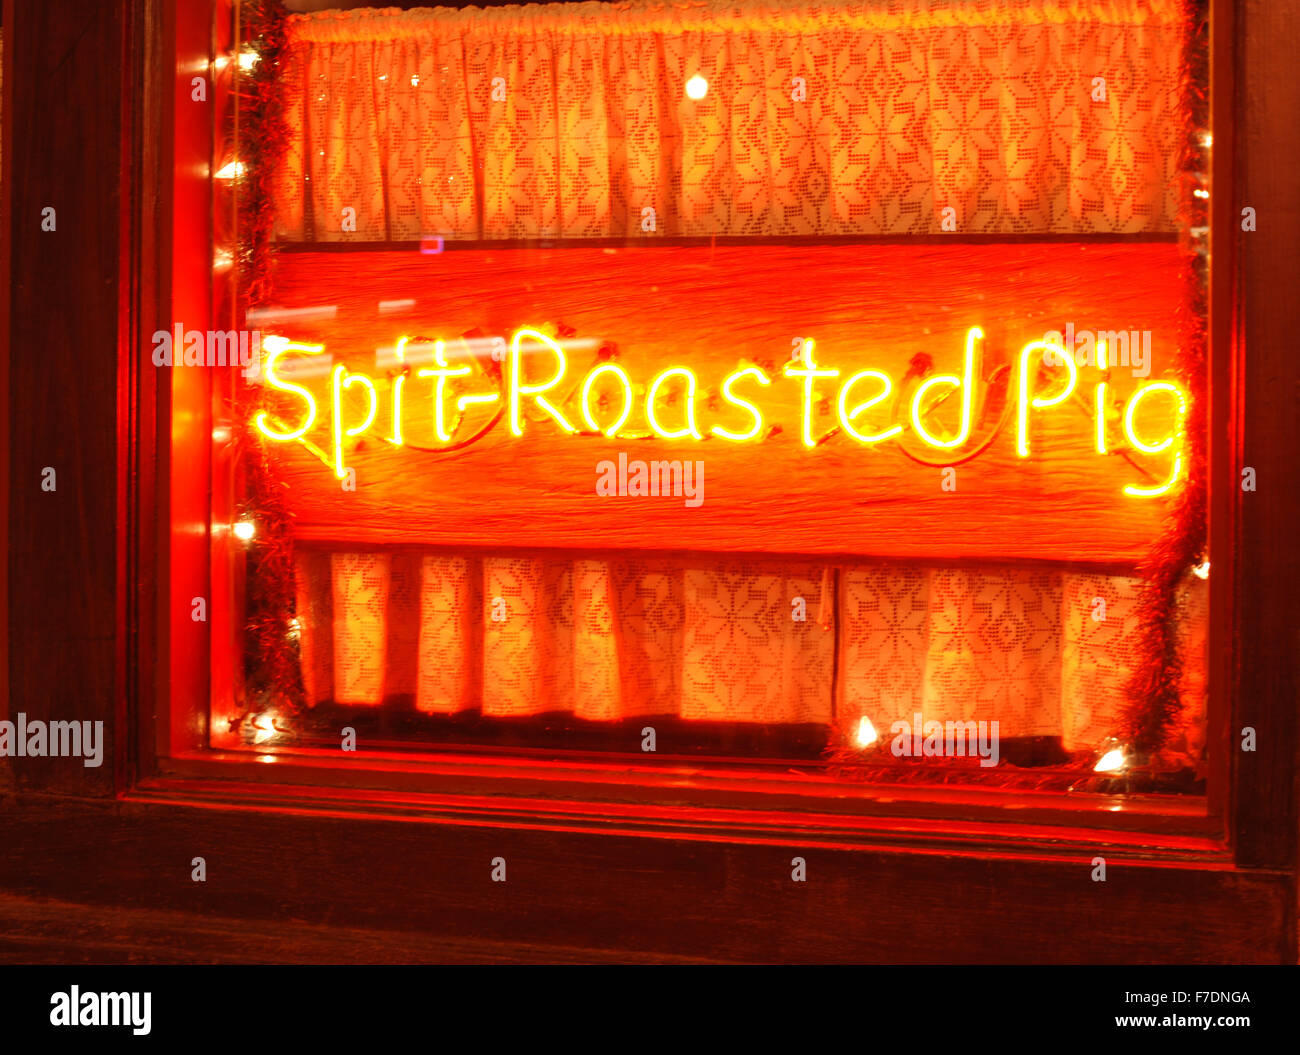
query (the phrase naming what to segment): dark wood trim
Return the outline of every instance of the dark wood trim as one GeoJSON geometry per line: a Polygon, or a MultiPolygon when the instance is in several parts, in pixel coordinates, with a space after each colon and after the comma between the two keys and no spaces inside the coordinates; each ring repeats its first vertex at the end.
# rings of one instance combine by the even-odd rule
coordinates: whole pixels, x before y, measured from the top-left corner
{"type": "Polygon", "coordinates": [[[847,809],[824,809],[788,795],[783,808],[733,794],[731,805],[703,805],[696,801],[646,803],[644,795],[635,800],[565,801],[556,797],[548,779],[534,780],[535,795],[513,794],[485,779],[468,779],[435,795],[423,790],[395,795],[390,790],[370,791],[353,786],[332,788],[238,781],[228,774],[204,781],[191,778],[151,780],[127,795],[123,801],[239,811],[276,811],[294,815],[440,823],[459,826],[633,835],[684,842],[785,842],[795,845],[926,853],[1008,854],[1057,860],[1104,856],[1108,862],[1139,862],[1170,867],[1233,868],[1232,860],[1219,843],[1202,836],[1119,829],[1101,830],[1047,823],[1029,810],[1025,817],[975,820],[954,817],[952,801],[926,812],[889,811],[871,815],[847,809]]]}
{"type": "MultiPolygon", "coordinates": [[[[1178,242],[1178,232],[1132,233],[1103,233],[1079,232],[1066,234],[977,234],[971,233],[892,235],[724,236],[658,236],[643,238],[614,237],[499,240],[445,238],[439,252],[582,248],[649,249],[675,247],[738,247],[767,246],[790,247],[876,245],[978,245],[1161,244],[1178,242]]],[[[423,243],[419,240],[390,241],[284,241],[276,243],[276,251],[281,253],[348,252],[421,252],[423,243]]]]}
{"type": "Polygon", "coordinates": [[[184,797],[186,793],[255,797],[313,795],[344,804],[349,794],[372,809],[375,795],[391,794],[406,804],[423,795],[551,803],[546,810],[591,813],[606,808],[625,815],[640,808],[648,819],[661,810],[733,813],[737,832],[744,830],[743,811],[753,811],[798,827],[807,815],[846,817],[846,823],[877,824],[926,822],[925,837],[981,831],[985,846],[1001,844],[998,825],[1031,826],[1054,843],[1104,841],[1120,831],[1141,834],[1150,855],[1175,858],[1191,849],[1200,860],[1227,853],[1222,839],[1197,797],[1091,795],[1083,797],[1051,792],[1022,792],[969,786],[860,784],[793,769],[786,763],[744,763],[733,760],[673,760],[651,765],[624,755],[592,759],[458,747],[422,752],[373,752],[341,766],[335,751],[208,752],[160,762],[158,776],[141,782],[129,795],[184,797]]]}
{"type": "MultiPolygon", "coordinates": [[[[11,59],[12,49],[0,32],[0,62],[3,72],[3,89],[0,95],[0,552],[6,555],[0,562],[0,721],[10,715],[9,622],[9,606],[10,500],[11,455],[10,438],[10,354],[9,333],[11,278],[11,193],[13,181],[13,71],[11,59]]],[[[10,786],[13,778],[12,767],[0,760],[0,790],[10,786]]],[[[0,7],[0,24],[12,21],[13,0],[4,0],[0,7]]]]}
{"type": "Polygon", "coordinates": [[[129,5],[124,54],[122,172],[139,174],[126,182],[122,195],[122,269],[119,282],[121,334],[119,348],[131,351],[119,356],[120,426],[124,441],[120,450],[119,583],[119,693],[115,786],[119,791],[152,770],[158,690],[167,684],[167,609],[158,603],[166,595],[167,565],[156,558],[165,552],[170,531],[165,476],[170,461],[158,454],[170,432],[167,374],[151,365],[152,333],[163,327],[170,301],[171,195],[169,185],[172,132],[168,111],[173,83],[167,73],[176,56],[167,6],[154,0],[129,5]]]}
{"type": "Polygon", "coordinates": [[[708,964],[724,962],[714,958],[677,956],[666,953],[638,953],[622,948],[592,948],[552,945],[527,949],[512,941],[433,935],[394,928],[381,930],[326,923],[268,919],[252,920],[229,914],[114,906],[112,913],[87,912],[85,904],[0,893],[0,963],[68,965],[128,962],[135,964],[180,964],[193,962],[199,949],[205,963],[372,965],[378,963],[439,964],[597,964],[605,963],[708,964]]]}
{"type": "MultiPolygon", "coordinates": [[[[822,554],[805,552],[680,550],[627,548],[616,551],[620,559],[671,559],[676,566],[703,569],[715,567],[718,558],[773,567],[808,562],[854,566],[921,565],[947,568],[1020,569],[1048,572],[1072,572],[1119,576],[1134,576],[1140,568],[1140,561],[1092,561],[1078,558],[1042,559],[1024,557],[1003,559],[951,558],[922,561],[848,553],[822,554]]],[[[377,543],[348,538],[332,539],[304,539],[296,541],[296,548],[305,552],[420,552],[461,556],[563,559],[566,554],[587,555],[592,551],[552,546],[416,545],[408,543],[377,543]]]]}
{"type": "Polygon", "coordinates": [[[697,840],[598,830],[574,831],[488,822],[459,825],[440,820],[294,812],[282,809],[119,802],[100,805],[42,800],[7,806],[6,832],[24,849],[25,869],[6,878],[11,895],[48,898],[104,909],[121,904],[195,916],[194,944],[172,957],[187,961],[230,946],[209,933],[213,918],[233,917],[233,926],[256,934],[295,920],[312,936],[322,926],[401,932],[409,937],[379,959],[421,959],[411,945],[484,940],[515,948],[521,958],[563,959],[573,947],[605,950],[600,959],[695,957],[735,961],[943,963],[1270,963],[1288,957],[1289,876],[1210,865],[1176,867],[1133,860],[1110,859],[1105,883],[1091,881],[1093,853],[919,852],[868,846],[820,845],[785,835],[748,839],[720,834],[697,840]],[[192,857],[206,857],[207,882],[190,881],[192,857]],[[507,882],[494,884],[489,876],[496,856],[506,860],[507,882]],[[808,882],[791,881],[792,858],[805,859],[808,882]]]}
{"type": "Polygon", "coordinates": [[[114,793],[121,697],[119,632],[123,583],[119,578],[122,486],[119,474],[120,409],[123,269],[122,214],[133,193],[123,163],[125,86],[141,87],[124,67],[127,4],[48,3],[10,7],[6,27],[6,136],[22,150],[7,162],[11,282],[6,338],[10,354],[9,604],[8,647],[11,708],[34,719],[102,721],[108,746],[103,766],[91,769],[66,759],[27,759],[13,770],[17,787],[102,796],[114,793]],[[42,208],[56,208],[56,230],[41,231],[42,208]],[[40,487],[45,466],[56,471],[56,491],[40,487]]]}
{"type": "MultiPolygon", "coordinates": [[[[1210,5],[1210,122],[1214,137],[1210,161],[1210,226],[1211,278],[1208,303],[1207,418],[1207,542],[1211,571],[1209,587],[1207,743],[1227,744],[1233,722],[1236,582],[1240,489],[1237,478],[1241,432],[1239,361],[1244,347],[1235,330],[1240,281],[1236,248],[1240,232],[1235,204],[1236,158],[1235,12],[1231,0],[1219,0],[1210,5]]],[[[1210,813],[1225,824],[1231,809],[1235,751],[1212,752],[1207,792],[1210,813]]]]}
{"type": "Polygon", "coordinates": [[[1228,745],[1236,764],[1232,833],[1242,867],[1297,868],[1297,719],[1300,714],[1300,640],[1295,629],[1300,625],[1300,551],[1296,544],[1300,496],[1295,484],[1295,452],[1300,450],[1300,404],[1297,387],[1293,285],[1300,272],[1300,216],[1295,207],[1295,158],[1300,155],[1300,80],[1291,74],[1300,48],[1300,23],[1290,8],[1263,0],[1243,0],[1238,7],[1236,68],[1238,75],[1236,105],[1237,181],[1232,212],[1221,235],[1236,236],[1240,262],[1238,354],[1240,402],[1236,404],[1242,439],[1235,492],[1239,505],[1234,714],[1228,745]],[[1241,752],[1241,730],[1248,725],[1258,732],[1258,750],[1241,752]],[[1258,228],[1253,234],[1241,231],[1241,208],[1256,208],[1258,228]],[[1256,469],[1257,491],[1241,492],[1241,468],[1256,469]]]}

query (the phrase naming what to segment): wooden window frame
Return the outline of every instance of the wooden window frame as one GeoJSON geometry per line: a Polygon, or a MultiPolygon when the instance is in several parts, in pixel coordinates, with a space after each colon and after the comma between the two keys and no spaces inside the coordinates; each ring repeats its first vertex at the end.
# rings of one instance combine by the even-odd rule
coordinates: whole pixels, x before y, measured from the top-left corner
{"type": "Polygon", "coordinates": [[[346,767],[303,756],[267,762],[205,750],[207,664],[169,664],[169,653],[192,630],[174,598],[215,568],[202,525],[172,513],[210,498],[194,473],[186,495],[170,490],[171,395],[140,350],[172,318],[208,318],[202,253],[173,268],[172,246],[211,237],[205,172],[173,173],[173,158],[204,149],[200,122],[173,129],[168,110],[182,100],[182,71],[206,69],[219,0],[117,0],[87,20],[72,0],[50,0],[36,18],[5,0],[3,202],[10,230],[3,289],[8,588],[3,712],[104,721],[112,759],[98,770],[35,761],[0,766],[1,825],[26,853],[0,865],[0,893],[130,905],[149,889],[163,907],[263,922],[281,914],[416,934],[451,957],[488,955],[471,939],[545,958],[566,948],[593,957],[989,961],[1296,961],[1296,661],[1291,639],[1297,560],[1288,546],[1300,499],[1283,481],[1288,452],[1298,448],[1281,260],[1296,263],[1300,234],[1287,180],[1300,87],[1285,76],[1293,27],[1263,0],[1212,0],[1213,154],[1211,332],[1211,744],[1235,744],[1231,731],[1256,727],[1259,750],[1216,752],[1208,817],[1171,805],[928,789],[893,803],[884,789],[816,790],[793,777],[744,781],[733,767],[656,766],[633,775],[625,763],[539,763],[444,751],[424,758],[372,757],[346,767]],[[13,146],[27,145],[43,111],[72,104],[86,120],[52,123],[18,167],[13,146]],[[109,840],[98,875],[68,874],[69,847],[93,845],[109,840]],[[69,202],[58,243],[31,220],[50,201],[69,202]],[[29,482],[51,463],[69,483],[56,500],[29,482]],[[511,862],[510,904],[486,878],[494,856],[511,862]],[[197,897],[187,863],[206,850],[213,877],[197,897]],[[791,856],[805,856],[817,881],[805,888],[787,882],[791,856]],[[1242,466],[1255,467],[1260,491],[1244,493],[1236,482],[1242,466]],[[69,265],[71,232],[82,230],[91,249],[69,265]],[[1240,208],[1256,208],[1260,230],[1241,234],[1240,208]],[[1097,855],[1113,869],[1105,885],[1088,878],[1097,855]],[[112,509],[111,530],[93,514],[112,509]]]}

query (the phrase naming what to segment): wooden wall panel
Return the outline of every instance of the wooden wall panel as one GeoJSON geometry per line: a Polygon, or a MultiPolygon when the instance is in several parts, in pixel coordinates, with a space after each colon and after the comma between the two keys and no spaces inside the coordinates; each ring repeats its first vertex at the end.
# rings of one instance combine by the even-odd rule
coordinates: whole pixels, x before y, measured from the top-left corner
{"type": "Polygon", "coordinates": [[[122,112],[124,5],[58,2],[8,7],[5,28],[8,142],[21,145],[6,165],[11,290],[5,337],[9,348],[9,634],[10,712],[41,720],[104,720],[104,764],[88,769],[76,758],[7,759],[20,786],[56,786],[64,792],[110,794],[114,782],[113,729],[120,695],[115,652],[119,619],[119,361],[123,128],[122,112]],[[45,208],[54,209],[54,230],[41,229],[45,208]],[[42,490],[47,468],[54,471],[54,490],[42,490]]]}
{"type": "MultiPolygon", "coordinates": [[[[830,844],[816,832],[716,833],[699,840],[677,830],[667,837],[503,825],[483,815],[459,825],[309,811],[296,815],[248,803],[242,810],[123,802],[102,810],[73,804],[11,809],[1,828],[10,838],[0,845],[0,888],[22,896],[191,915],[195,946],[168,959],[277,958],[285,954],[214,940],[208,932],[222,918],[253,936],[279,924],[291,960],[317,960],[315,925],[400,932],[407,937],[390,947],[370,945],[360,958],[380,962],[487,958],[484,950],[464,949],[463,942],[509,942],[519,959],[568,959],[576,946],[591,960],[690,957],[736,961],[938,963],[1274,963],[1287,958],[1287,880],[1276,874],[1239,874],[1222,864],[1158,863],[1126,855],[1099,833],[1096,845],[1032,853],[915,851],[876,845],[830,844]],[[1099,851],[1108,861],[1106,883],[1093,882],[1091,857],[1099,851]],[[191,857],[206,857],[207,882],[190,880],[191,857]],[[805,857],[807,882],[791,882],[791,858],[805,857]],[[507,883],[490,881],[494,857],[506,858],[507,883]]],[[[44,923],[28,911],[16,932],[44,923]]],[[[109,960],[130,956],[129,932],[122,951],[109,960]]],[[[122,929],[132,927],[130,913],[117,918],[122,929]]]]}
{"type": "Polygon", "coordinates": [[[1300,107],[1300,81],[1289,75],[1300,40],[1300,23],[1285,6],[1254,0],[1239,5],[1240,26],[1237,60],[1240,75],[1236,135],[1243,147],[1232,206],[1217,238],[1234,239],[1239,271],[1238,339],[1245,343],[1244,369],[1239,378],[1242,443],[1224,484],[1239,502],[1236,659],[1239,678],[1229,742],[1240,777],[1234,829],[1243,864],[1295,868],[1298,848],[1300,699],[1300,599],[1300,553],[1295,542],[1300,505],[1295,483],[1295,456],[1300,447],[1300,401],[1291,300],[1300,265],[1300,217],[1295,206],[1294,159],[1300,151],[1300,130],[1293,116],[1300,107]],[[1241,210],[1247,206],[1257,211],[1257,230],[1241,231],[1241,210]],[[1246,726],[1257,731],[1257,751],[1239,750],[1246,726]],[[1241,473],[1246,466],[1255,470],[1256,489],[1241,492],[1241,473]]]}
{"type": "MultiPolygon", "coordinates": [[[[577,337],[612,341],[635,386],[670,364],[688,364],[700,378],[699,426],[747,427],[747,417],[723,403],[712,412],[706,398],[743,359],[764,363],[772,386],[738,385],[783,431],[760,443],[566,436],[553,422],[527,423],[523,438],[511,437],[503,420],[482,440],[450,454],[399,449],[379,439],[391,429],[390,401],[383,395],[375,423],[345,462],[357,470],[357,490],[346,493],[319,459],[299,444],[276,445],[302,539],[457,545],[602,547],[849,554],[915,558],[1054,559],[1120,563],[1140,558],[1159,529],[1164,500],[1126,497],[1123,485],[1150,482],[1120,455],[1096,455],[1090,401],[1099,372],[1081,367],[1077,402],[1032,414],[1031,457],[1016,456],[1013,413],[988,450],[957,469],[956,492],[942,489],[942,469],[907,458],[894,439],[868,449],[840,435],[809,451],[801,442],[801,383],[778,376],[798,337],[814,338],[818,365],[837,367],[842,377],[817,389],[826,402],[815,435],[834,427],[837,385],[856,369],[883,368],[900,386],[914,356],[930,355],[938,372],[961,372],[965,330],[984,327],[986,370],[1014,359],[1023,344],[1053,329],[1151,331],[1151,379],[1172,364],[1180,295],[1177,247],[1164,244],[750,246],[447,251],[443,253],[284,253],[279,262],[280,307],[333,307],[331,320],[261,324],[266,332],[325,344],[334,361],[376,376],[376,350],[403,335],[451,339],[466,333],[508,336],[521,326],[565,326],[577,337]],[[704,462],[704,502],[688,508],[681,498],[615,498],[596,495],[597,464],[621,453],[632,459],[692,459],[704,462]],[[380,301],[415,301],[410,311],[380,315],[380,301]]],[[[405,390],[404,430],[408,443],[432,446],[430,380],[409,378],[405,390]]],[[[329,378],[309,381],[321,411],[309,439],[331,452],[329,378]]],[[[595,352],[573,354],[565,378],[569,419],[579,425],[578,390],[595,352]]],[[[1143,413],[1148,437],[1163,436],[1173,402],[1152,400],[1143,413]]],[[[1128,369],[1112,371],[1111,392],[1126,394],[1138,383],[1128,369]]],[[[300,422],[301,399],[288,395],[282,401],[285,422],[300,422]]],[[[1138,455],[1159,479],[1169,470],[1167,457],[1138,455]]],[[[345,404],[359,424],[366,402],[355,389],[345,404]]],[[[909,417],[903,406],[894,418],[866,419],[869,432],[909,417]]],[[[680,407],[660,411],[670,426],[681,420],[680,407]]],[[[552,357],[543,352],[536,376],[547,377],[552,357]]],[[[988,423],[975,429],[972,447],[992,430],[988,423]]],[[[990,395],[990,422],[1003,404],[990,395]]],[[[636,409],[626,428],[644,426],[636,409]]]]}

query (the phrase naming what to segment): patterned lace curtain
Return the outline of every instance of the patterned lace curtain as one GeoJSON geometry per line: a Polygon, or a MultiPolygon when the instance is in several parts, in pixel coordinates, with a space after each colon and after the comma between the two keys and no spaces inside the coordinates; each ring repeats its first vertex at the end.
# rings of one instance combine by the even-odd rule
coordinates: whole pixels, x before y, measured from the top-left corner
{"type": "MultiPolygon", "coordinates": [[[[881,730],[920,711],[928,720],[997,720],[1005,737],[1058,736],[1068,750],[1093,748],[1113,733],[1136,652],[1136,579],[1075,571],[852,564],[837,568],[815,563],[751,564],[738,560],[584,559],[308,552],[297,557],[298,603],[307,702],[370,707],[401,699],[427,714],[449,714],[480,708],[486,716],[521,717],[562,710],[592,721],[658,715],[717,721],[835,724],[848,730],[865,714],[881,730]],[[794,602],[801,600],[807,619],[793,619],[794,602]]],[[[1204,737],[1206,582],[1192,577],[1180,599],[1185,711],[1180,736],[1188,753],[1198,753],[1204,737]]]]}
{"type": "Polygon", "coordinates": [[[291,18],[286,78],[292,89],[288,114],[296,135],[280,186],[278,236],[286,240],[508,239],[738,235],[869,235],[938,233],[947,208],[962,233],[1173,231],[1177,209],[1173,180],[1180,134],[1178,80],[1183,14],[1182,0],[868,0],[732,0],[726,4],[633,2],[542,4],[485,9],[327,12],[291,18]],[[355,231],[343,231],[343,209],[355,209],[355,231]],[[708,87],[700,100],[687,96],[691,82],[708,87]]]}
{"type": "MultiPolygon", "coordinates": [[[[870,2],[678,4],[631,1],[459,10],[329,12],[290,19],[288,116],[296,139],[279,178],[277,237],[297,241],[645,237],[643,209],[655,210],[654,235],[910,235],[937,231],[949,206],[962,232],[1169,232],[1176,226],[1175,161],[1183,125],[1178,100],[1183,5],[1175,0],[874,0],[870,2]],[[703,99],[688,99],[685,82],[698,75],[709,83],[703,99]],[[355,209],[356,232],[341,230],[344,208],[355,209]]],[[[308,702],[370,707],[401,698],[432,715],[481,708],[486,716],[524,716],[559,710],[596,721],[662,713],[697,719],[845,725],[866,714],[879,730],[921,711],[927,719],[999,720],[1002,736],[1060,736],[1067,748],[1091,749],[1114,731],[1136,646],[1136,580],[1075,570],[826,563],[751,564],[726,558],[634,559],[598,553],[537,558],[349,551],[298,554],[298,609],[308,702]],[[806,621],[791,618],[796,598],[807,604],[806,621]]],[[[1204,582],[1192,579],[1182,599],[1186,749],[1195,754],[1204,740],[1204,582]]]]}

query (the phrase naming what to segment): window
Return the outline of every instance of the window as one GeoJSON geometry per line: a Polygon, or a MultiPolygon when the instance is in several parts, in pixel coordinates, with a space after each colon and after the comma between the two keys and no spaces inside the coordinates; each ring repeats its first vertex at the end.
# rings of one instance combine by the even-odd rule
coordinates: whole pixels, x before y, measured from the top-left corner
{"type": "MultiPolygon", "coordinates": [[[[9,721],[103,721],[104,764],[30,756],[0,760],[7,842],[25,849],[0,867],[0,888],[25,900],[19,932],[80,942],[92,914],[110,906],[112,948],[173,959],[179,948],[216,959],[298,948],[304,958],[433,958],[531,947],[533,958],[671,956],[762,960],[1295,961],[1295,494],[1285,481],[1296,444],[1285,310],[1297,245],[1289,174],[1299,82],[1281,75],[1289,62],[1285,11],[1257,2],[1212,5],[1212,145],[1192,133],[1190,173],[1211,171],[1205,794],[1144,794],[1137,763],[1114,778],[1078,769],[1102,793],[1036,786],[1054,765],[1027,765],[1021,755],[992,771],[1025,786],[957,783],[959,759],[796,756],[779,722],[734,726],[730,756],[693,720],[660,736],[657,753],[506,727],[500,718],[437,742],[380,728],[392,706],[356,707],[356,752],[307,734],[327,703],[287,716],[285,737],[245,743],[242,724],[264,707],[245,668],[250,564],[269,554],[270,519],[248,544],[229,527],[257,510],[247,457],[235,462],[241,369],[154,369],[155,333],[275,328],[230,303],[260,272],[223,267],[256,247],[234,211],[258,199],[256,145],[277,141],[247,113],[228,111],[236,39],[265,36],[244,8],[134,0],[85,21],[68,0],[5,11],[2,180],[10,221],[7,253],[9,721]],[[69,848],[96,847],[91,870],[67,867],[69,848]],[[192,855],[208,855],[209,887],[190,879],[192,855]],[[511,883],[489,884],[488,865],[508,857],[511,883]],[[349,927],[305,936],[281,920],[349,927]],[[1092,860],[1110,861],[1112,881],[1091,882],[1092,860]],[[807,861],[807,886],[789,881],[794,856],[807,861]],[[39,230],[41,212],[58,208],[58,234],[39,230]],[[237,155],[242,179],[211,180],[237,155]],[[77,122],[48,122],[61,105],[82,115],[77,122]],[[39,489],[46,465],[57,470],[58,490],[39,489]],[[892,766],[888,779],[865,780],[868,765],[892,766]]],[[[1140,579],[1142,546],[1179,537],[1165,517],[1175,496],[1126,508],[1159,511],[1145,529],[1117,517],[1063,517],[1050,533],[1031,488],[1094,479],[1063,460],[1088,420],[1067,405],[1033,408],[1026,459],[1004,457],[1015,429],[957,470],[957,527],[931,516],[902,517],[910,471],[941,477],[906,433],[861,451],[842,433],[809,451],[815,473],[786,473],[775,444],[701,446],[705,503],[600,497],[607,530],[619,514],[623,531],[680,508],[682,534],[662,549],[592,543],[596,518],[578,518],[573,540],[538,539],[538,520],[514,517],[510,542],[483,539],[462,490],[444,489],[438,540],[366,541],[364,516],[310,540],[296,519],[292,556],[390,553],[394,561],[531,559],[573,570],[577,561],[664,563],[680,576],[731,561],[775,577],[815,567],[807,622],[819,628],[826,564],[833,611],[849,610],[853,569],[908,576],[936,569],[1140,579]],[[709,546],[699,518],[717,507],[725,480],[828,504],[840,461],[855,495],[880,495],[871,517],[838,516],[830,529],[790,512],[770,531],[755,515],[719,520],[722,541],[709,546]],[[1001,532],[979,531],[971,495],[976,476],[997,466],[1004,482],[1001,532]],[[973,548],[1012,534],[1019,560],[973,548]],[[884,556],[870,530],[906,550],[884,556]]],[[[866,311],[922,282],[965,289],[1000,253],[1047,251],[1063,243],[1000,233],[990,241],[955,230],[894,240],[715,241],[715,263],[727,248],[961,253],[958,266],[876,266],[866,311]]],[[[842,371],[816,383],[835,422],[844,373],[877,366],[901,389],[912,357],[961,376],[965,331],[923,347],[926,327],[909,298],[864,338],[804,326],[817,362],[842,371]]],[[[291,307],[288,268],[333,260],[363,286],[367,250],[434,265],[506,248],[657,252],[709,249],[709,236],[466,246],[420,255],[418,236],[394,247],[324,249],[280,241],[256,308],[291,307]]],[[[351,354],[343,332],[316,325],[327,351],[379,382],[395,316],[380,316],[351,354]]],[[[799,381],[773,376],[791,349],[758,355],[774,368],[754,400],[801,452],[801,417],[768,400],[801,398],[799,381]]],[[[1041,277],[1042,268],[1007,267],[1027,298],[1060,297],[1047,324],[1086,328],[1067,292],[1041,277]]],[[[649,370],[692,363],[680,347],[639,360],[627,330],[603,326],[635,386],[649,370]]],[[[519,441],[492,434],[541,483],[564,481],[526,457],[532,439],[598,443],[528,420],[519,441]]],[[[1081,253],[1161,251],[1179,243],[1061,232],[1081,253]]],[[[1162,366],[1157,323],[1131,316],[1116,329],[1152,329],[1152,373],[1128,384],[1181,375],[1162,366]]],[[[809,305],[834,268],[806,269],[777,292],[806,292],[809,305]]],[[[855,419],[863,432],[910,418],[877,404],[855,419]]],[[[1164,436],[1150,396],[1134,426],[1149,445],[1164,436]]],[[[582,454],[573,487],[594,491],[598,454],[582,454]]],[[[413,338],[450,333],[450,321],[404,319],[413,338]]],[[[961,427],[957,403],[926,417],[933,430],[961,427]]],[[[1171,232],[1192,247],[1205,220],[1193,212],[1171,232]]],[[[1116,265],[1126,297],[1152,270],[1116,265]]],[[[307,378],[327,428],[329,379],[307,378]]],[[[431,378],[411,425],[430,428],[431,378]]],[[[395,501],[395,532],[424,517],[395,501]]],[[[332,469],[317,460],[312,484],[325,494],[332,469]]],[[[987,350],[997,338],[996,312],[983,315],[987,350]]],[[[263,449],[291,465],[296,442],[263,449]]],[[[368,446],[348,450],[349,466],[375,456],[368,446]]],[[[1077,363],[1085,397],[1097,378],[1077,363]]]]}
{"type": "MultiPolygon", "coordinates": [[[[1208,738],[1204,371],[1209,130],[1198,22],[1184,2],[1097,5],[1062,23],[1038,0],[974,6],[746,4],[679,9],[636,3],[595,19],[589,7],[335,11],[232,25],[216,87],[223,116],[213,162],[214,313],[231,319],[225,367],[174,374],[177,399],[211,411],[212,516],[210,653],[208,746],[272,757],[459,750],[674,766],[684,758],[782,765],[829,782],[1204,795],[1208,738]]],[[[184,329],[165,335],[178,361],[192,353],[184,329]]]]}

